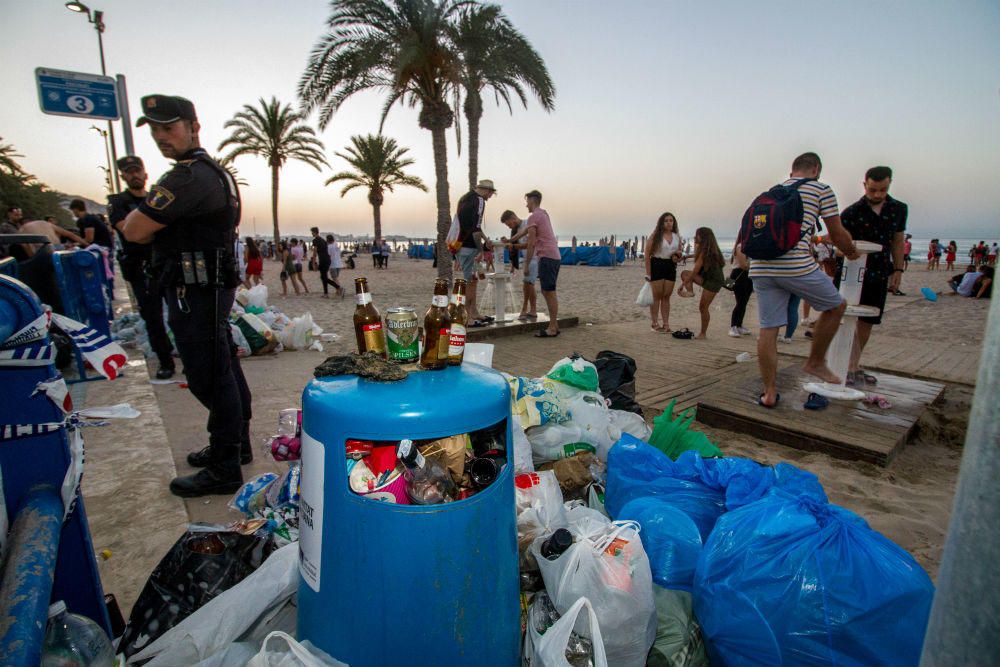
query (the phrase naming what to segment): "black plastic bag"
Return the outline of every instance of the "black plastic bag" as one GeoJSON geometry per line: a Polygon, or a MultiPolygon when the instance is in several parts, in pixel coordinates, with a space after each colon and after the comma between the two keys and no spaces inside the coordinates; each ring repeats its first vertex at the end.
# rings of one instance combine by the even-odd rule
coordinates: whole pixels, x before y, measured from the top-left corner
{"type": "Polygon", "coordinates": [[[599,378],[599,389],[602,396],[610,401],[611,409],[629,411],[641,415],[642,411],[635,399],[636,393],[635,376],[637,367],[634,359],[624,354],[607,350],[598,353],[597,359],[593,362],[597,369],[599,378]]]}
{"type": "Polygon", "coordinates": [[[270,536],[245,535],[219,526],[193,524],[175,544],[152,572],[132,610],[118,649],[128,657],[142,649],[212,599],[241,581],[260,566],[275,548],[270,536]]]}

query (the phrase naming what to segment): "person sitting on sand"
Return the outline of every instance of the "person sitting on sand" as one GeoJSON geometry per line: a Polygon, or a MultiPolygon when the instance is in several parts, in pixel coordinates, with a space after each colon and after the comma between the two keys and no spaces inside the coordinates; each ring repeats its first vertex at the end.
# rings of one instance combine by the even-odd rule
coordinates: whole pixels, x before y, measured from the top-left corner
{"type": "Polygon", "coordinates": [[[974,282],[971,296],[975,298],[983,298],[987,299],[991,298],[992,286],[995,268],[991,266],[980,266],[981,277],[974,282]]]}
{"type": "Polygon", "coordinates": [[[676,265],[681,256],[681,241],[675,216],[669,212],[665,212],[659,217],[652,233],[646,242],[644,254],[645,258],[646,279],[650,284],[653,302],[650,306],[651,322],[651,330],[655,332],[670,332],[669,322],[670,300],[676,280],[676,265]]]}
{"type": "Polygon", "coordinates": [[[819,156],[812,152],[799,155],[793,162],[790,177],[783,184],[789,187],[801,179],[808,179],[797,188],[803,204],[802,238],[798,244],[781,256],[770,260],[750,259],[750,275],[758,296],[758,313],[761,326],[757,352],[764,391],[758,396],[758,404],[768,408],[776,407],[780,398],[777,389],[777,338],[779,329],[787,324],[787,304],[793,292],[808,301],[820,315],[815,323],[810,353],[802,370],[829,383],[840,383],[840,379],[826,365],[826,352],[839,327],[846,304],[828,276],[823,272],[809,250],[808,238],[815,233],[818,220],[822,217],[832,242],[851,260],[860,257],[850,235],[842,226],[836,197],[830,186],[818,181],[822,168],[819,156]]]}
{"type": "Polygon", "coordinates": [[[725,260],[717,242],[713,231],[707,227],[700,227],[695,231],[693,257],[695,261],[692,269],[683,271],[681,275],[682,284],[678,291],[679,296],[690,297],[694,295],[693,283],[701,285],[703,290],[699,305],[701,325],[700,333],[695,338],[705,340],[710,319],[710,305],[725,282],[723,270],[725,260]]]}
{"type": "Polygon", "coordinates": [[[951,288],[957,293],[962,296],[971,296],[973,288],[976,282],[983,274],[978,270],[974,264],[969,264],[966,269],[965,273],[954,276],[948,283],[951,288]]]}

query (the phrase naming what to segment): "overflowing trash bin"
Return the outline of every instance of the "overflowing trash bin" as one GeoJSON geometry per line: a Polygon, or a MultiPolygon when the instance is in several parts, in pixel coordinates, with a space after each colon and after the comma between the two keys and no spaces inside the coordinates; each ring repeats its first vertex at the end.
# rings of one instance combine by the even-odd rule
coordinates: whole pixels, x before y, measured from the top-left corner
{"type": "Polygon", "coordinates": [[[508,382],[498,373],[472,363],[433,372],[413,372],[400,382],[381,382],[352,375],[316,378],[303,393],[299,522],[300,538],[300,570],[298,636],[353,667],[469,665],[515,666],[519,657],[518,556],[514,506],[513,467],[506,457],[512,449],[508,382]],[[419,486],[434,475],[415,475],[413,469],[429,470],[427,445],[469,434],[469,444],[487,439],[491,450],[477,453],[476,460],[490,458],[499,464],[495,478],[472,495],[455,495],[449,486],[419,486]],[[372,475],[350,475],[360,465],[372,475]],[[394,477],[392,471],[401,467],[407,471],[394,477]],[[411,449],[423,446],[424,457],[411,449]]]}

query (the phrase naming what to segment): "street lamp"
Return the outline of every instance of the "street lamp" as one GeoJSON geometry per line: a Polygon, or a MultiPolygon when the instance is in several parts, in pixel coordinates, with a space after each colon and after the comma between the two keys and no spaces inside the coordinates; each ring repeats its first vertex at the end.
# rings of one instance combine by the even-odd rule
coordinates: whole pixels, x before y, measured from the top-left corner
{"type": "MultiPolygon", "coordinates": [[[[85,14],[89,22],[94,25],[98,38],[102,75],[107,76],[102,36],[106,26],[103,21],[103,11],[94,10],[92,14],[89,7],[80,2],[71,1],[65,3],[66,8],[76,13],[85,14]]],[[[116,164],[117,156],[114,131],[112,121],[108,120],[108,131],[111,155],[116,164]]],[[[111,164],[116,192],[122,190],[117,171],[114,168],[114,164],[111,164]]]]}
{"type": "MultiPolygon", "coordinates": [[[[93,124],[90,129],[95,131],[103,137],[105,145],[106,155],[108,166],[106,169],[106,182],[109,190],[111,189],[112,183],[112,177],[115,173],[115,166],[112,161],[112,158],[109,146],[109,136],[108,131],[102,129],[93,124]]],[[[109,194],[113,194],[110,191],[109,194]]]]}

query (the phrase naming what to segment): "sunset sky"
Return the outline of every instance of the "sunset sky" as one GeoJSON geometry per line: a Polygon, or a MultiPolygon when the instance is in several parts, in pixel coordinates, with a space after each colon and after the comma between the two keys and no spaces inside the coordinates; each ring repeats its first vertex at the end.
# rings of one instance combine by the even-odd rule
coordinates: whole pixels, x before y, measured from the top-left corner
{"type": "MultiPolygon", "coordinates": [[[[817,150],[843,207],[860,197],[863,172],[870,166],[887,163],[896,173],[892,194],[910,204],[910,228],[916,236],[1000,237],[1000,69],[1000,4],[995,2],[853,1],[826,3],[517,0],[499,3],[547,63],[557,89],[555,112],[546,114],[534,100],[512,114],[488,102],[481,135],[480,176],[494,180],[500,193],[487,204],[488,231],[499,235],[499,215],[506,207],[524,213],[523,192],[538,188],[559,235],[647,234],[661,211],[674,211],[684,231],[705,224],[730,237],[753,196],[785,177],[795,154],[817,150]]],[[[213,153],[225,134],[221,125],[245,104],[273,96],[291,103],[309,52],[324,30],[329,3],[214,0],[158,3],[99,0],[107,28],[103,38],[109,73],[127,76],[133,122],[139,115],[139,97],[149,93],[180,94],[195,102],[202,126],[202,143],[213,153]]],[[[60,0],[0,1],[4,37],[0,44],[0,87],[3,91],[0,137],[24,155],[23,167],[54,188],[103,201],[104,146],[88,120],[43,115],[40,110],[33,72],[38,67],[100,73],[96,34],[84,16],[68,11],[60,0]]],[[[282,171],[280,218],[283,232],[304,233],[312,225],[337,233],[370,233],[372,211],[358,189],[341,199],[338,186],[323,187],[329,174],[292,162],[282,171]]],[[[431,191],[404,189],[388,196],[382,217],[385,234],[433,235],[435,214],[430,133],[417,127],[416,110],[399,106],[390,113],[384,132],[412,150],[412,173],[424,179],[431,191]]],[[[334,171],[347,167],[333,152],[343,150],[351,135],[375,132],[383,97],[373,92],[348,101],[320,136],[334,171]]],[[[263,159],[247,156],[236,162],[244,187],[244,233],[268,234],[271,226],[269,173],[263,159]]],[[[168,167],[144,128],[133,129],[137,151],[154,179],[168,167]]],[[[452,202],[464,192],[467,179],[466,151],[457,154],[454,131],[448,134],[452,202]]],[[[119,156],[125,154],[118,123],[119,156]]]]}

